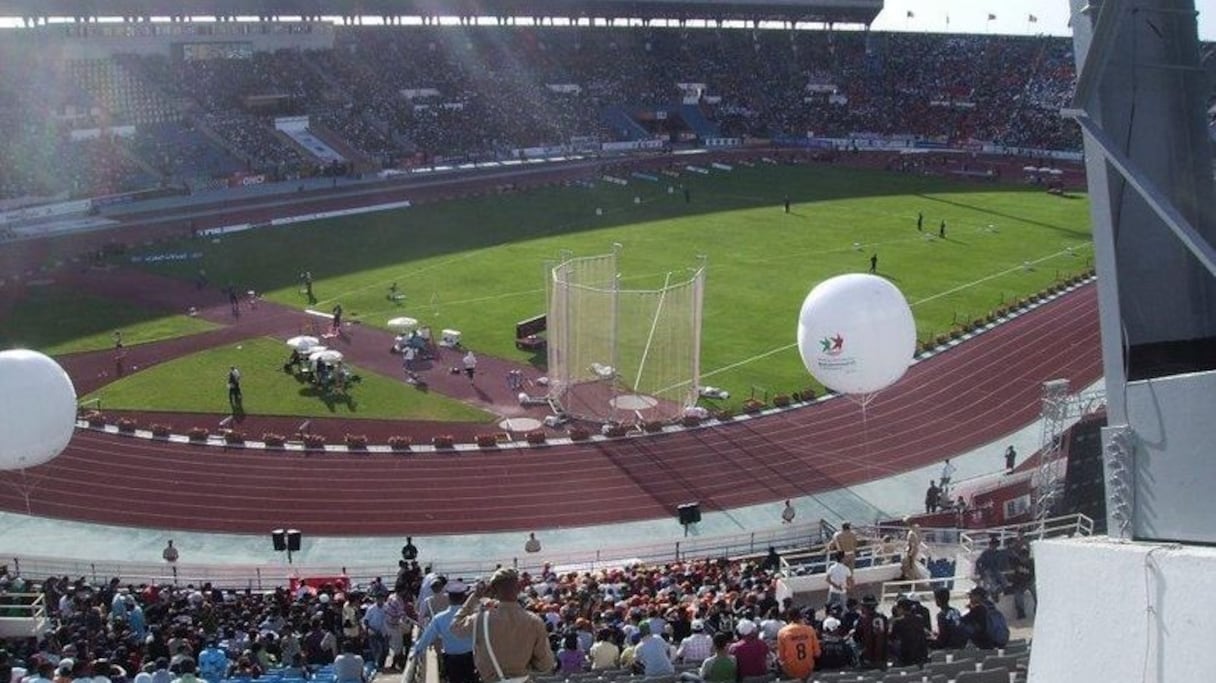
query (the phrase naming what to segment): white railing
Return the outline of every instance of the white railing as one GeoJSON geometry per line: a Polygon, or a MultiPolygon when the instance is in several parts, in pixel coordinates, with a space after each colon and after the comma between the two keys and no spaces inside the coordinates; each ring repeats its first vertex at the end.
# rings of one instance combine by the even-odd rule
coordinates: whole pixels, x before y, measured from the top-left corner
{"type": "Polygon", "coordinates": [[[1024,523],[1009,525],[980,530],[970,530],[960,533],[960,544],[967,553],[973,553],[978,549],[982,550],[991,538],[996,538],[1003,543],[1006,539],[1015,538],[1020,531],[1027,540],[1035,540],[1063,536],[1088,536],[1092,534],[1094,524],[1092,519],[1083,514],[1078,513],[1024,523]]]}
{"type": "Polygon", "coordinates": [[[41,636],[49,627],[44,595],[40,593],[7,593],[4,595],[12,601],[3,606],[4,611],[12,613],[17,611],[17,615],[0,617],[0,639],[11,639],[37,637],[41,636]]]}
{"type": "MultiPolygon", "coordinates": [[[[125,583],[148,584],[200,585],[209,581],[215,587],[264,590],[285,586],[295,577],[346,577],[354,585],[365,585],[378,576],[390,581],[397,573],[396,557],[381,564],[348,565],[270,564],[225,565],[194,563],[146,563],[115,561],[93,561],[22,555],[12,557],[10,567],[32,581],[51,576],[83,577],[96,583],[117,576],[125,583]]],[[[573,570],[594,570],[640,563],[657,564],[687,559],[762,556],[772,547],[783,553],[823,543],[819,523],[815,522],[741,534],[698,538],[685,538],[680,541],[563,553],[520,554],[523,556],[424,562],[435,570],[449,575],[471,578],[485,575],[499,566],[513,566],[523,571],[537,572],[545,565],[573,570]]]]}

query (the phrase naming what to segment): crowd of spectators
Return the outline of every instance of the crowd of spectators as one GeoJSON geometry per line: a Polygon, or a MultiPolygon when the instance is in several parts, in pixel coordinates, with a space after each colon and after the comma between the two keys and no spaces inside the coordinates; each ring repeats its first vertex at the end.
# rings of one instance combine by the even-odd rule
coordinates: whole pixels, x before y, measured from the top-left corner
{"type": "MultiPolygon", "coordinates": [[[[995,647],[1004,645],[990,633],[987,611],[995,608],[982,588],[972,592],[969,612],[961,614],[949,604],[949,592],[937,591],[937,619],[917,599],[901,598],[888,618],[871,595],[819,609],[776,598],[774,581],[781,559],[771,549],[768,557],[755,560],[708,559],[585,571],[556,571],[549,567],[520,577],[520,603],[544,623],[559,674],[616,668],[651,677],[687,671],[707,681],[732,681],[770,673],[792,675],[794,665],[825,669],[874,668],[925,663],[932,648],[995,647]],[[779,635],[788,624],[814,629],[814,653],[782,651],[779,635]]],[[[303,581],[295,590],[221,590],[210,585],[125,585],[118,577],[99,585],[82,578],[52,577],[36,586],[10,573],[0,580],[0,595],[41,592],[53,627],[41,638],[5,642],[0,668],[14,667],[55,680],[107,679],[111,683],[161,683],[193,673],[209,683],[227,679],[252,679],[272,671],[306,678],[311,670],[349,666],[402,671],[416,625],[424,635],[429,621],[447,612],[449,595],[459,600],[470,590],[462,580],[446,578],[403,559],[394,582],[377,580],[356,589],[339,577],[314,587],[303,581]]],[[[425,639],[414,650],[417,655],[433,641],[425,639]]]]}
{"type": "Polygon", "coordinates": [[[251,171],[284,178],[312,174],[318,160],[274,130],[274,116],[308,115],[375,165],[394,165],[407,158],[465,155],[503,156],[520,147],[565,144],[575,138],[608,140],[627,132],[607,110],[651,111],[662,124],[641,122],[651,130],[688,135],[690,127],[734,137],[900,135],[955,144],[981,141],[1021,147],[1079,150],[1079,131],[1057,113],[1072,91],[1074,68],[1070,42],[1063,38],[851,32],[633,27],[339,26],[333,50],[258,52],[204,60],[146,54],[59,63],[52,54],[7,55],[0,73],[0,197],[64,191],[86,194],[113,183],[114,164],[99,164],[61,147],[71,129],[101,125],[137,125],[134,154],[166,177],[215,174],[215,160],[229,154],[251,171]],[[190,151],[175,154],[165,147],[181,144],[183,136],[144,124],[178,122],[198,129],[190,151]],[[694,105],[709,125],[680,128],[680,105],[694,105]],[[210,160],[190,169],[191,159],[210,160]]]}

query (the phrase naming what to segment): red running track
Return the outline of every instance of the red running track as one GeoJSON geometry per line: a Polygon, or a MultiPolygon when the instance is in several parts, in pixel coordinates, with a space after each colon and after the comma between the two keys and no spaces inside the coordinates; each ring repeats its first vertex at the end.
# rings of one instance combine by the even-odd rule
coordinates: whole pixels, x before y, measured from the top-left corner
{"type": "MultiPolygon", "coordinates": [[[[64,454],[30,474],[32,515],[146,527],[222,532],[263,532],[268,523],[304,528],[317,535],[418,535],[526,530],[623,522],[672,516],[677,505],[695,499],[710,511],[817,493],[909,471],[973,449],[1025,425],[1037,417],[1041,382],[1063,376],[1081,387],[1100,378],[1101,364],[1095,288],[1090,284],[910,369],[905,379],[870,403],[864,427],[859,406],[843,399],[759,419],[685,432],[589,444],[491,452],[391,455],[288,454],[179,445],[79,431],[64,454]]],[[[25,499],[12,486],[0,489],[1,509],[26,512],[25,499]]]]}

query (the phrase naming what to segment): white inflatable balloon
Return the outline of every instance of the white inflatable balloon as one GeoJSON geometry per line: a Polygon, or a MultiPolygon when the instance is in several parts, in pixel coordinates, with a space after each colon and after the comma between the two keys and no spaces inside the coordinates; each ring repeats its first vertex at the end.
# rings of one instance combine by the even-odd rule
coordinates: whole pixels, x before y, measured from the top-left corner
{"type": "Polygon", "coordinates": [[[68,444],[75,426],[76,394],[72,381],[56,361],[36,351],[18,349],[0,351],[0,395],[3,399],[3,406],[0,410],[0,470],[15,470],[33,467],[47,462],[58,456],[68,444]]]}
{"type": "Polygon", "coordinates": [[[910,308],[901,292],[889,280],[870,274],[849,274],[831,278],[816,286],[808,295],[802,304],[797,333],[798,347],[805,366],[818,381],[834,391],[849,394],[869,394],[886,388],[903,376],[914,357],[916,345],[916,328],[910,308]]]}

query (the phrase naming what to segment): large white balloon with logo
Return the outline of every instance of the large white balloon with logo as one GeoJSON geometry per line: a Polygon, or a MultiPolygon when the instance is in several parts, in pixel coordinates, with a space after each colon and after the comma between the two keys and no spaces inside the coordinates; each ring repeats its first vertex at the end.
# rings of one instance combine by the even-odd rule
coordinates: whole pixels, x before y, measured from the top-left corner
{"type": "Polygon", "coordinates": [[[0,395],[3,399],[0,409],[0,470],[23,470],[43,464],[58,456],[66,447],[73,433],[76,413],[76,392],[71,380],[59,364],[45,355],[32,350],[17,349],[0,351],[0,395]]]}
{"type": "Polygon", "coordinates": [[[908,303],[897,287],[882,277],[866,274],[848,274],[831,278],[814,287],[803,302],[799,318],[797,333],[798,348],[806,368],[822,384],[837,392],[865,397],[890,386],[903,376],[914,357],[916,345],[915,323],[908,303]]]}

